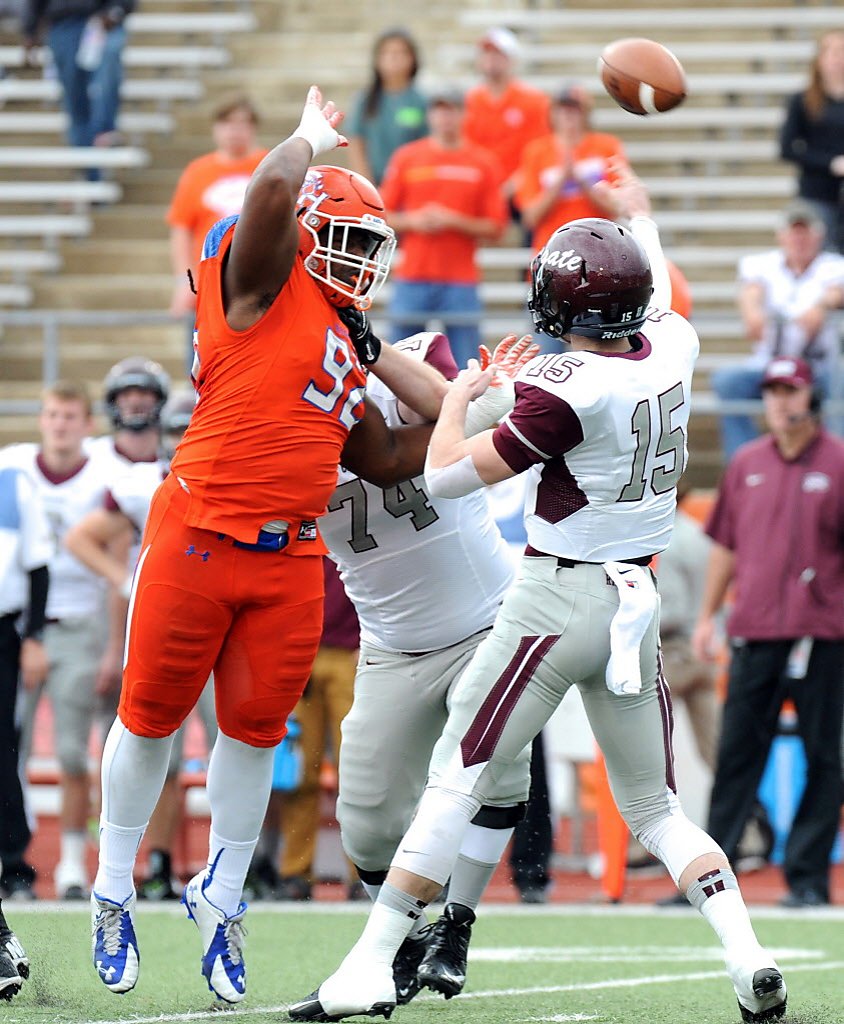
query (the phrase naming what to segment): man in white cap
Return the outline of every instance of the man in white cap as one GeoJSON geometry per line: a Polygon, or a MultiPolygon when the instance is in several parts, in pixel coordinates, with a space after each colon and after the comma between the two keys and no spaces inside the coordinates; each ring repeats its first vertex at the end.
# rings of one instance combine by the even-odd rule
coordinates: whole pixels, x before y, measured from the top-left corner
{"type": "Polygon", "coordinates": [[[506,184],[504,193],[509,197],[512,191],[510,180],[518,166],[523,148],[529,142],[549,132],[549,100],[546,94],[515,77],[514,71],[521,49],[519,41],[508,28],[495,27],[486,31],[478,42],[477,67],[482,81],[468,91],[465,100],[464,138],[494,153],[500,163],[506,184]]]}

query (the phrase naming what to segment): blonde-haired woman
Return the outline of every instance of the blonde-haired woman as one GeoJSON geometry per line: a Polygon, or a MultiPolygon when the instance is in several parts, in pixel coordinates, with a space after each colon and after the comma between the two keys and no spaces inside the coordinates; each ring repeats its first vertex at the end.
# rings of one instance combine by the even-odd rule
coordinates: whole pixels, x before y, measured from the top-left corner
{"type": "Polygon", "coordinates": [[[827,232],[826,248],[844,251],[844,30],[836,29],[824,33],[819,40],[816,55],[810,68],[810,80],[806,89],[790,97],[780,139],[782,159],[795,163],[798,168],[798,195],[813,205],[826,224],[827,232]]]}

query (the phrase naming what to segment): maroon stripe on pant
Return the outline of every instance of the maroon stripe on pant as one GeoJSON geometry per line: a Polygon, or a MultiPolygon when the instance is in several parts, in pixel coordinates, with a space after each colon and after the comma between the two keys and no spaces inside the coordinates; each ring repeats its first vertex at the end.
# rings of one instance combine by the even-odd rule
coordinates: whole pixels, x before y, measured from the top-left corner
{"type": "Polygon", "coordinates": [[[552,635],[547,637],[527,636],[522,638],[513,657],[503,673],[499,676],[461,742],[463,765],[467,767],[489,761],[506,724],[519,698],[541,662],[560,635],[552,635]]]}
{"type": "Polygon", "coordinates": [[[677,793],[676,780],[674,770],[673,737],[674,720],[673,709],[669,687],[665,678],[663,661],[661,651],[658,651],[657,694],[662,719],[666,772],[666,784],[672,792],[677,793]]]}

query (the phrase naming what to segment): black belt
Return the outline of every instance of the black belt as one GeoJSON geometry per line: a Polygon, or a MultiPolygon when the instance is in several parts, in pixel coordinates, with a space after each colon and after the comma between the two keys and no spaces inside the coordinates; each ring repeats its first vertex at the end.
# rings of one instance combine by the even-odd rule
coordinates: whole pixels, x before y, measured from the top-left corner
{"type": "MultiPolygon", "coordinates": [[[[600,565],[601,563],[586,562],[553,555],[538,550],[527,544],[524,554],[529,557],[546,557],[555,559],[556,563],[559,568],[574,568],[579,565],[600,565]]],[[[649,555],[636,558],[611,559],[611,561],[618,561],[644,567],[648,566],[654,556],[649,555]]]]}

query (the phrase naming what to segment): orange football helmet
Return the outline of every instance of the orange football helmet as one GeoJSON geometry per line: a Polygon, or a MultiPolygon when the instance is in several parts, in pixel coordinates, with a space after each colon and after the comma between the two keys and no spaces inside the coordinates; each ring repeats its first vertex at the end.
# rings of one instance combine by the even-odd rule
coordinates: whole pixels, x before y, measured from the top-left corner
{"type": "Polygon", "coordinates": [[[334,166],[322,165],[309,168],[299,193],[296,210],[300,236],[299,251],[307,271],[318,282],[328,301],[338,308],[353,305],[360,309],[369,309],[374,296],[386,280],[396,243],[396,235],[384,219],[384,205],[376,188],[364,177],[350,170],[334,166]]]}

